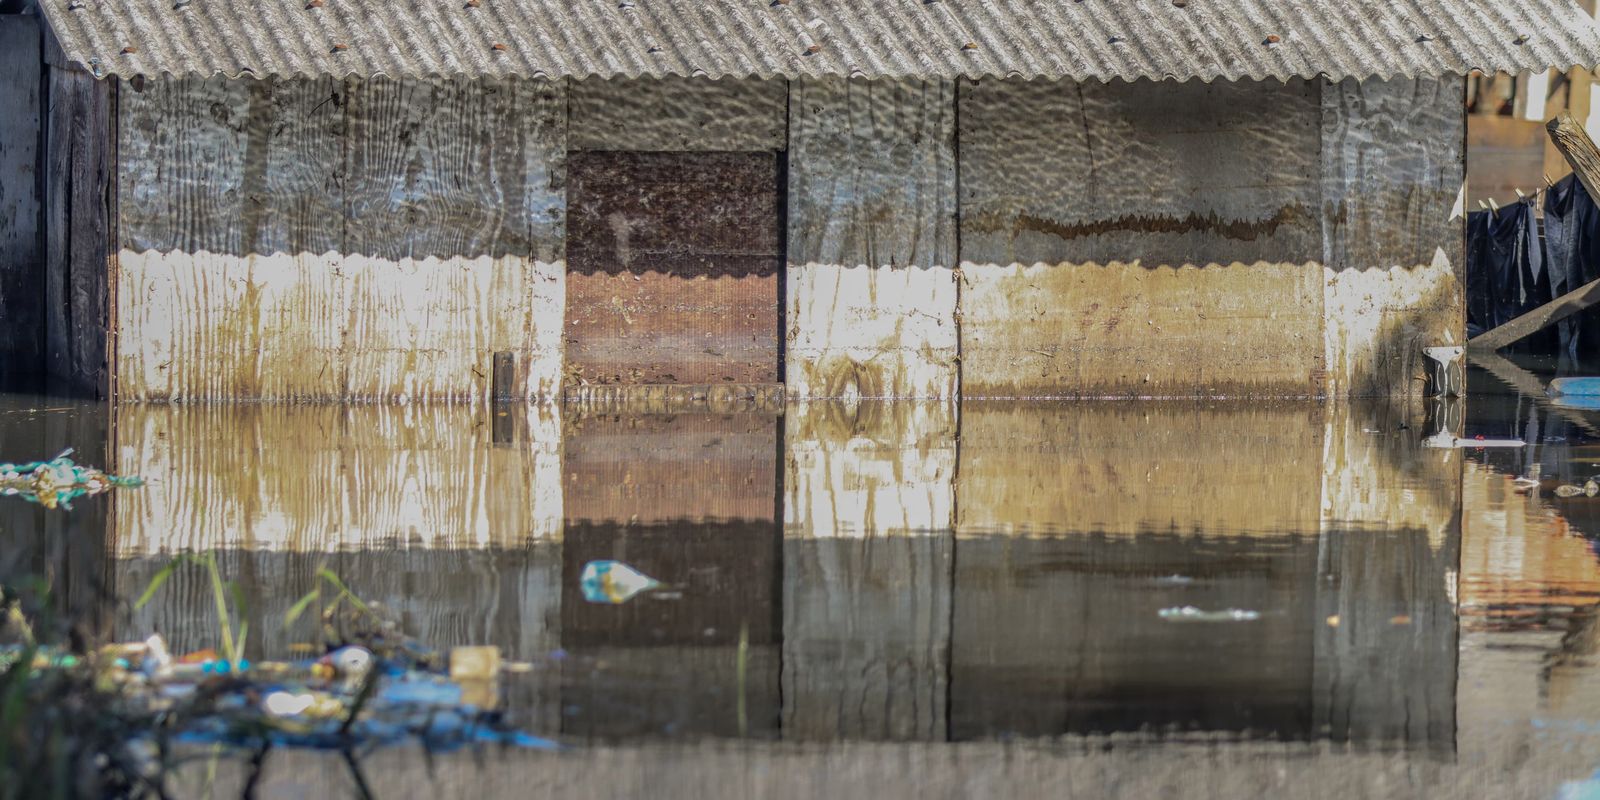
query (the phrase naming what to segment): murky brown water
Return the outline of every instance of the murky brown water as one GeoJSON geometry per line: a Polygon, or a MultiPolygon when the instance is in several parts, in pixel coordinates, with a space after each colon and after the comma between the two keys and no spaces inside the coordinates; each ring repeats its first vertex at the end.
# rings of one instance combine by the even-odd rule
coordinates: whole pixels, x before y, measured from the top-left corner
{"type": "MultiPolygon", "coordinates": [[[[30,397],[0,398],[0,455],[25,460],[76,446],[79,460],[145,476],[150,485],[53,514],[17,501],[0,502],[0,571],[53,573],[64,605],[84,628],[112,638],[161,630],[179,650],[215,646],[216,621],[203,575],[182,573],[138,612],[127,606],[173,552],[211,550],[247,591],[253,659],[284,657],[308,632],[280,621],[326,564],[362,596],[398,610],[407,631],[432,645],[492,644],[534,668],[505,687],[513,721],[573,746],[568,753],[440,757],[431,774],[417,752],[381,751],[364,762],[365,779],[378,795],[470,795],[482,791],[688,796],[1204,795],[1553,797],[1600,766],[1600,498],[1557,499],[1549,489],[1600,471],[1600,414],[1555,409],[1478,370],[1466,406],[1233,402],[792,405],[783,410],[640,415],[567,409],[216,406],[95,408],[30,397]],[[584,602],[577,575],[591,559],[622,559],[675,588],[610,606],[584,602]],[[1534,446],[1512,450],[1434,449],[1422,442],[1437,426],[1464,418],[1465,436],[1526,437],[1534,446]],[[1514,493],[1511,480],[1537,463],[1547,485],[1535,496],[1514,493]]],[[[267,765],[267,794],[319,797],[354,785],[337,759],[283,752],[267,765]]],[[[238,775],[225,762],[212,789],[226,796],[238,775]]]]}

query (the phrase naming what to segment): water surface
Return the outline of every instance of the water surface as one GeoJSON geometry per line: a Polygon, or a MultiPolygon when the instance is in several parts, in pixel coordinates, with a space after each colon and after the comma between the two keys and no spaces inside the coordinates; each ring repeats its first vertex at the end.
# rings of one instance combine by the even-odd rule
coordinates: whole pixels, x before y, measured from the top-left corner
{"type": "MultiPolygon", "coordinates": [[[[492,644],[532,669],[505,682],[505,710],[518,725],[572,745],[568,754],[440,757],[430,774],[413,752],[370,754],[364,779],[377,794],[544,790],[680,796],[835,793],[940,796],[1178,793],[1296,796],[1547,796],[1600,768],[1600,556],[1600,498],[1555,498],[1553,486],[1600,473],[1600,413],[1557,409],[1531,392],[1552,370],[1473,370],[1466,402],[1185,402],[792,404],[780,410],[721,408],[666,414],[572,407],[83,406],[26,396],[0,398],[0,453],[21,460],[76,446],[80,460],[147,477],[147,488],[82,501],[67,515],[16,502],[0,503],[1,569],[54,574],[70,617],[96,635],[130,639],[158,629],[180,650],[214,647],[217,625],[203,574],[181,573],[141,610],[128,605],[175,552],[214,552],[248,597],[252,659],[288,657],[313,631],[281,620],[327,565],[363,597],[395,610],[407,632],[434,646],[492,644]],[[621,559],[673,586],[617,606],[584,602],[577,575],[594,559],[621,559]],[[1437,430],[1530,442],[1517,450],[1438,449],[1424,443],[1437,430]],[[1536,473],[1546,484],[1534,494],[1516,494],[1511,478],[1536,473]]],[[[318,796],[355,785],[338,760],[285,752],[269,763],[265,788],[282,796],[318,796]]],[[[214,789],[225,795],[233,766],[223,765],[214,789]]]]}

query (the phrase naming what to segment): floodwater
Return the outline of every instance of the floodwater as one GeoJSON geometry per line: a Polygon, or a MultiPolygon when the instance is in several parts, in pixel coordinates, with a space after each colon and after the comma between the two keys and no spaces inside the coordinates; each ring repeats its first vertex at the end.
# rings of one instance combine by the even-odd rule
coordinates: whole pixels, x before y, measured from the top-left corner
{"type": "MultiPolygon", "coordinates": [[[[137,639],[157,629],[180,651],[216,646],[217,621],[206,576],[182,570],[141,609],[130,604],[175,552],[213,552],[247,597],[251,659],[290,657],[309,629],[281,621],[326,565],[359,595],[395,611],[406,632],[433,646],[492,645],[531,668],[504,681],[503,707],[513,724],[569,745],[560,754],[491,751],[430,756],[408,747],[368,753],[354,765],[317,753],[274,752],[257,789],[261,797],[390,796],[572,795],[645,797],[978,796],[1581,797],[1600,762],[1600,497],[1557,498],[1552,489],[1600,473],[1600,412],[1558,408],[1536,393],[1551,370],[1502,361],[1471,371],[1465,402],[1176,402],[800,404],[648,414],[609,408],[190,406],[97,407],[35,397],[0,396],[0,455],[21,461],[76,447],[78,461],[148,478],[147,487],[79,501],[71,513],[0,501],[0,576],[51,574],[65,614],[87,636],[137,639]],[[671,585],[617,605],[586,602],[578,582],[585,563],[617,558],[671,585]],[[1523,449],[1427,447],[1437,431],[1528,441],[1523,449]],[[1511,479],[1536,473],[1544,485],[1519,495],[1511,479]]],[[[229,759],[181,777],[183,796],[236,796],[245,768],[229,759]]]]}

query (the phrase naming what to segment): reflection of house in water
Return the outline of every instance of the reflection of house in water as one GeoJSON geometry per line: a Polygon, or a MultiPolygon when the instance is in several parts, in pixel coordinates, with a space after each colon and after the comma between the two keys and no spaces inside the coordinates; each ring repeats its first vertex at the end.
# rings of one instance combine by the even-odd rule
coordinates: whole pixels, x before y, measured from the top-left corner
{"type": "MultiPolygon", "coordinates": [[[[152,490],[117,498],[118,588],[134,592],[160,561],[143,553],[171,547],[229,547],[224,562],[257,596],[260,652],[277,654],[289,641],[274,623],[325,557],[362,594],[404,610],[410,630],[438,645],[490,642],[540,666],[513,694],[535,726],[569,736],[720,735],[748,735],[791,740],[951,740],[1163,729],[1454,746],[1456,629],[1451,596],[1458,555],[1461,454],[1424,448],[1383,409],[1298,402],[1246,405],[1151,402],[1145,404],[800,404],[784,411],[639,415],[519,410],[520,441],[496,446],[490,422],[468,409],[125,408],[117,426],[122,468],[152,477],[152,490]],[[586,604],[577,593],[577,574],[587,560],[620,558],[673,586],[619,606],[586,604]],[[1175,623],[1158,612],[1183,606],[1258,611],[1259,620],[1175,623]]],[[[185,648],[208,644],[210,595],[193,580],[165,591],[132,625],[159,624],[185,648]]]]}

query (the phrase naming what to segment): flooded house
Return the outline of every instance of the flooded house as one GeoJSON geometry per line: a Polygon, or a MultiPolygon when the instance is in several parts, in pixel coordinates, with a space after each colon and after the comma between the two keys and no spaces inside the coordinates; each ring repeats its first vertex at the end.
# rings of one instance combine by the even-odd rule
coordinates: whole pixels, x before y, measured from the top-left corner
{"type": "Polygon", "coordinates": [[[552,399],[630,394],[828,398],[1307,396],[1404,395],[1418,391],[1423,348],[1463,343],[1464,76],[1474,70],[1517,72],[1600,62],[1596,23],[1570,0],[1378,2],[965,2],[518,0],[382,3],[371,0],[40,0],[36,14],[4,18],[6,119],[0,295],[8,376],[47,374],[82,392],[131,401],[552,399]]]}

